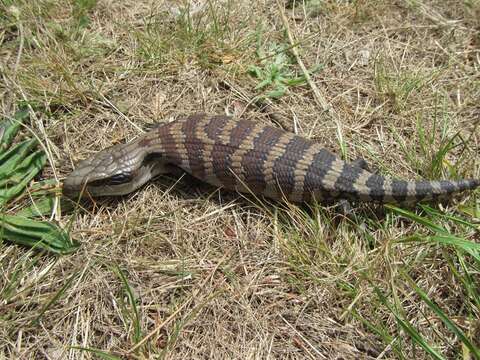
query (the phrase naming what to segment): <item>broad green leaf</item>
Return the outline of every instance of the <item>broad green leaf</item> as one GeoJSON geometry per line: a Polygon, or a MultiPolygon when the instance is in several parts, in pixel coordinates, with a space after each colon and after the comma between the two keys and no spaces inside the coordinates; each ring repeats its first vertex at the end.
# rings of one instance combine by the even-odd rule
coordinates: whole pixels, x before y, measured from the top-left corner
{"type": "Polygon", "coordinates": [[[9,241],[14,243],[42,249],[55,253],[62,254],[66,254],[75,251],[78,247],[80,243],[71,240],[66,232],[54,224],[49,222],[33,220],[19,216],[7,215],[2,215],[0,218],[0,239],[9,241]]]}
{"type": "MultiPolygon", "coordinates": [[[[42,216],[52,212],[55,204],[54,200],[51,196],[51,186],[56,184],[54,180],[46,180],[31,186],[29,194],[35,199],[39,199],[30,206],[21,210],[15,215],[0,214],[0,241],[7,241],[44,250],[55,253],[62,254],[73,252],[79,245],[76,241],[72,241],[64,230],[51,222],[33,220],[26,217],[42,216]]],[[[14,119],[0,122],[0,209],[5,207],[8,202],[21,196],[30,182],[45,166],[47,159],[46,154],[40,150],[34,151],[39,142],[35,139],[27,139],[11,147],[11,144],[23,121],[28,118],[28,110],[22,109],[15,114],[14,119]]]]}
{"type": "Polygon", "coordinates": [[[25,159],[15,171],[9,179],[4,179],[0,181],[0,207],[4,206],[7,202],[21,193],[32,179],[41,171],[46,162],[46,155],[42,152],[38,151],[25,159]]]}
{"type": "Polygon", "coordinates": [[[12,171],[16,168],[18,164],[22,162],[25,158],[32,150],[37,145],[37,141],[34,139],[30,139],[19,143],[12,147],[7,151],[0,155],[0,179],[10,176],[12,171]]]}
{"type": "MultiPolygon", "coordinates": [[[[15,215],[26,217],[37,217],[51,214],[54,210],[56,204],[55,201],[54,192],[57,182],[53,179],[47,179],[30,185],[28,191],[32,201],[31,205],[20,210],[15,215]]],[[[72,202],[68,201],[63,201],[60,198],[62,210],[73,210],[72,202]]]]}
{"type": "Polygon", "coordinates": [[[24,108],[20,108],[15,114],[13,120],[5,120],[0,123],[0,154],[2,154],[5,149],[11,144],[11,142],[17,133],[21,125],[29,116],[28,109],[24,108]]]}
{"type": "Polygon", "coordinates": [[[16,215],[28,218],[35,217],[44,216],[52,213],[53,209],[55,205],[55,199],[52,197],[44,197],[27,207],[22,209],[16,213],[16,215]]]}
{"type": "Polygon", "coordinates": [[[1,180],[0,186],[5,186],[3,185],[8,183],[15,184],[21,182],[24,178],[26,173],[30,173],[31,169],[36,169],[38,172],[42,170],[43,167],[46,163],[46,156],[43,151],[37,151],[30,154],[26,157],[10,172],[8,177],[1,180]]]}

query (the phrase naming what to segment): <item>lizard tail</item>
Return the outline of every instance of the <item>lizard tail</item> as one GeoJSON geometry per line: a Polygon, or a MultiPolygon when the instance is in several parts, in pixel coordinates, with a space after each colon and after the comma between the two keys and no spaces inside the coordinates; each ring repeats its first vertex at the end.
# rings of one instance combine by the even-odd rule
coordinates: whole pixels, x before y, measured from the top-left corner
{"type": "Polygon", "coordinates": [[[375,201],[379,201],[383,203],[405,203],[435,200],[445,198],[449,195],[467,190],[472,190],[480,186],[480,179],[469,179],[454,181],[443,180],[435,181],[421,181],[411,182],[402,180],[390,179],[379,176],[375,179],[377,186],[370,187],[370,191],[368,195],[375,201]]]}

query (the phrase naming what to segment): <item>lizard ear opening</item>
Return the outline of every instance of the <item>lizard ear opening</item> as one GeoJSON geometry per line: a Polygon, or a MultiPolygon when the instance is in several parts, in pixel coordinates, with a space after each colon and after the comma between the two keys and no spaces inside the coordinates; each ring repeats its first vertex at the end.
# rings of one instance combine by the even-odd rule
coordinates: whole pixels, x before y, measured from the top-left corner
{"type": "Polygon", "coordinates": [[[147,153],[144,158],[143,160],[143,164],[150,164],[156,162],[165,162],[165,160],[163,154],[155,152],[151,153],[147,153]]]}
{"type": "Polygon", "coordinates": [[[150,172],[153,177],[163,174],[169,174],[175,177],[178,177],[184,174],[184,170],[177,166],[167,162],[163,154],[157,153],[151,153],[146,155],[143,161],[142,166],[150,169],[150,172]]]}

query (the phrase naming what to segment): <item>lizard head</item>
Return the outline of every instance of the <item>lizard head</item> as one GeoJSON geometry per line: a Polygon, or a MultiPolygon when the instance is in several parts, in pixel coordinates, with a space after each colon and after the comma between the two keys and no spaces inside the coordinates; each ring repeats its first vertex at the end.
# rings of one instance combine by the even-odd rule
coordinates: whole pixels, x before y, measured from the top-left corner
{"type": "Polygon", "coordinates": [[[81,161],[71,173],[65,179],[63,185],[63,194],[68,197],[74,199],[83,196],[89,196],[93,197],[123,195],[127,194],[139,188],[152,178],[160,174],[168,172],[166,165],[161,154],[148,154],[142,147],[131,144],[118,144],[100,151],[91,157],[81,161]]]}

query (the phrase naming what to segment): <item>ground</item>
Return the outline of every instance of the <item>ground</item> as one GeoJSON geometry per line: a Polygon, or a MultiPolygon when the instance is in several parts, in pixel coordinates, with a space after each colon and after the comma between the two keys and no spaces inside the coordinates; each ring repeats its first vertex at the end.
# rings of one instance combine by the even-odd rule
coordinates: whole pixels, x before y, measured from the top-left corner
{"type": "MultiPolygon", "coordinates": [[[[347,218],[333,208],[319,205],[303,206],[270,202],[221,191],[188,177],[157,179],[140,190],[120,199],[110,198],[83,204],[72,211],[58,209],[53,219],[82,244],[72,255],[52,256],[7,243],[0,245],[0,359],[196,358],[367,359],[474,359],[480,343],[480,252],[478,244],[479,191],[466,193],[445,205],[411,209],[406,212],[354,204],[354,219],[347,218]],[[447,235],[432,231],[431,223],[441,226],[447,235]]],[[[49,163],[41,177],[62,180],[80,160],[109,145],[134,139],[150,126],[196,112],[231,115],[278,126],[316,140],[348,161],[363,157],[382,174],[410,179],[479,178],[480,130],[480,2],[473,0],[256,1],[200,0],[196,2],[132,0],[75,0],[61,3],[53,0],[4,0],[0,2],[0,109],[2,116],[11,115],[20,103],[29,103],[33,111],[30,126],[48,150],[49,163]]]]}

